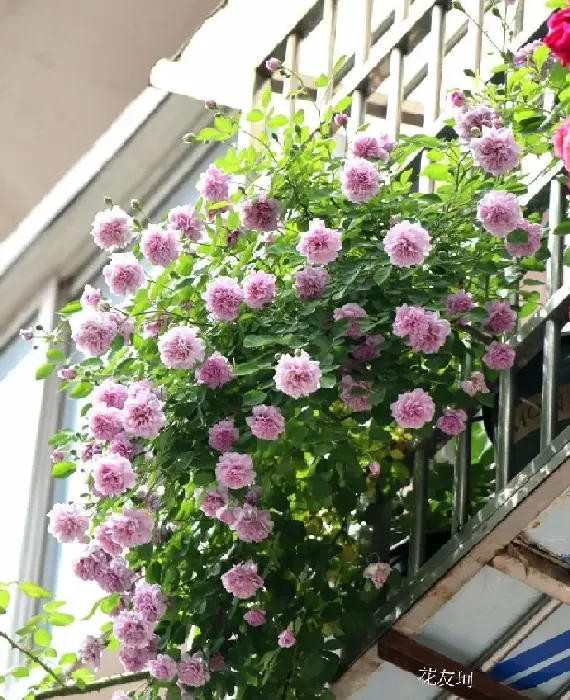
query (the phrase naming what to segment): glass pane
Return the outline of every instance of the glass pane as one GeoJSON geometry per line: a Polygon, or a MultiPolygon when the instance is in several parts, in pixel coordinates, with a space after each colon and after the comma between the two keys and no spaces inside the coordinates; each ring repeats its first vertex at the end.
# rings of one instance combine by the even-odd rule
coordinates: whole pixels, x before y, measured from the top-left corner
{"type": "MultiPolygon", "coordinates": [[[[39,354],[32,352],[32,343],[16,337],[0,352],[0,422],[3,438],[0,449],[0,458],[5,476],[0,493],[0,531],[10,533],[10,537],[4,537],[0,551],[0,581],[13,581],[19,578],[20,555],[24,544],[23,540],[40,412],[43,384],[34,379],[34,371],[40,363],[39,354]]],[[[0,618],[0,625],[3,630],[11,630],[14,606],[8,607],[8,613],[0,618]]],[[[8,648],[0,639],[0,672],[7,666],[8,648]]],[[[28,325],[35,325],[38,320],[32,319],[28,325]]]]}

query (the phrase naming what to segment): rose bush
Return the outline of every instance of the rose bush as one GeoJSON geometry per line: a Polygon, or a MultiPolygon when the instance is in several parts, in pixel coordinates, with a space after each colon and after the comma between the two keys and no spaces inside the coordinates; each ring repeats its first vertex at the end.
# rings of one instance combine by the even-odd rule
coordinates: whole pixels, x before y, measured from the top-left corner
{"type": "MultiPolygon", "coordinates": [[[[160,223],[150,221],[136,201],[134,219],[112,202],[94,218],[94,243],[111,254],[103,275],[113,294],[125,295],[120,307],[109,303],[104,291],[87,287],[80,300],[61,309],[61,322],[53,333],[25,332],[47,344],[47,359],[37,372],[40,379],[57,370],[65,392],[86,402],[80,431],[63,430],[51,438],[54,477],[79,473],[88,491],[83,503],[56,504],[49,515],[49,531],[61,542],[82,542],[86,549],[73,567],[78,579],[98,582],[103,595],[95,606],[111,617],[99,636],[87,638],[78,653],[58,657],[45,641],[46,625],[62,623],[57,603],[49,603],[10,642],[26,653],[30,667],[42,666],[46,677],[32,685],[27,698],[56,696],[52,686],[89,683],[103,648],[117,649],[125,670],[148,681],[137,697],[200,698],[328,698],[330,681],[359,645],[374,607],[399,580],[383,557],[409,527],[410,479],[405,453],[437,430],[450,441],[467,427],[467,410],[493,403],[489,388],[516,359],[508,340],[518,321],[534,311],[540,297],[525,273],[542,270],[547,254],[540,207],[523,211],[518,198],[525,193],[520,156],[547,153],[551,134],[568,107],[567,70],[551,60],[542,43],[519,60],[505,52],[505,79],[477,94],[453,91],[456,138],[401,137],[397,143],[363,126],[340,155],[334,131],[345,128],[349,98],[322,113],[317,128],[306,126],[303,108],[290,121],[273,110],[270,91],[246,119],[259,125],[246,148],[232,147],[201,176],[197,205],[172,208],[160,223]],[[433,194],[415,191],[418,150],[428,157],[421,175],[438,183],[433,194]],[[376,503],[394,501],[392,527],[378,533],[376,503]],[[560,104],[550,112],[543,107],[545,66],[547,87],[560,93],[560,104]],[[69,335],[86,359],[65,358],[58,345],[69,335]],[[465,354],[472,355],[472,376],[461,375],[465,354]]],[[[439,459],[430,477],[430,524],[437,526],[450,520],[451,465],[439,459]]],[[[492,450],[474,432],[473,508],[492,492],[492,450]]],[[[216,109],[213,125],[193,138],[204,141],[232,139],[241,127],[239,117],[216,109]]],[[[566,126],[554,135],[555,156],[563,157],[566,126]]],[[[35,597],[48,594],[28,581],[20,590],[35,597]]],[[[9,597],[7,585],[0,590],[3,608],[9,597]]],[[[273,58],[270,70],[288,70],[273,58]]],[[[12,675],[27,675],[19,666],[12,675]]]]}

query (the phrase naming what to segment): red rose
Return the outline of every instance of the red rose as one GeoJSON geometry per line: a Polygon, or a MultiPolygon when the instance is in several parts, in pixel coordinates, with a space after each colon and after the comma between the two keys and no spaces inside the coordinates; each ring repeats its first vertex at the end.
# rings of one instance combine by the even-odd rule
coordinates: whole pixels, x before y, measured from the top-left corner
{"type": "Polygon", "coordinates": [[[552,54],[559,60],[562,65],[570,65],[570,7],[558,11],[551,15],[547,22],[548,29],[548,33],[543,42],[550,48],[552,54]]]}

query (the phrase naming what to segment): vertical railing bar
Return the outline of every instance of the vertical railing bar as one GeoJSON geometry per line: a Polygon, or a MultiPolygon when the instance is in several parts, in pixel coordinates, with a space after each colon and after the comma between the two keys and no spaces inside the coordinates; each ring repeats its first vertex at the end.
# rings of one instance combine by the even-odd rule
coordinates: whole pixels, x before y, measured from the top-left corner
{"type": "MultiPolygon", "coordinates": [[[[563,324],[557,319],[548,319],[545,325],[545,331],[543,351],[543,375],[542,398],[541,427],[541,449],[545,449],[555,437],[558,419],[558,371],[560,356],[560,336],[563,324]]],[[[548,299],[563,285],[563,237],[554,235],[553,231],[563,218],[563,199],[562,184],[555,178],[550,184],[549,219],[549,228],[548,247],[550,254],[546,275],[546,294],[548,299]]]]}
{"type": "Polygon", "coordinates": [[[413,505],[409,552],[408,571],[408,577],[414,576],[424,563],[425,555],[426,526],[428,506],[428,461],[424,446],[419,446],[414,453],[413,482],[413,505]]]}
{"type": "Polygon", "coordinates": [[[496,475],[496,492],[500,493],[506,486],[509,480],[509,473],[512,449],[512,437],[514,421],[514,403],[516,371],[514,367],[501,372],[499,383],[499,402],[497,436],[497,441],[495,453],[496,475]]]}
{"type": "MultiPolygon", "coordinates": [[[[470,499],[469,501],[470,491],[469,474],[471,459],[471,438],[473,411],[467,410],[467,422],[465,430],[458,436],[454,473],[452,509],[452,529],[453,535],[461,530],[468,519],[470,499]]],[[[462,369],[462,377],[467,380],[471,376],[472,368],[472,357],[470,353],[470,348],[466,348],[462,369]]]]}
{"type": "MultiPolygon", "coordinates": [[[[285,55],[285,67],[297,75],[299,71],[299,59],[300,37],[296,32],[292,32],[287,36],[285,55]]],[[[299,88],[297,77],[288,72],[287,76],[284,81],[283,94],[285,98],[292,92],[299,88]]],[[[297,101],[296,97],[289,98],[289,106],[288,110],[290,120],[295,116],[297,101]]]]}
{"type": "Polygon", "coordinates": [[[515,28],[514,26],[515,35],[517,35],[523,31],[524,27],[524,18],[525,4],[525,0],[519,0],[516,8],[515,17],[515,28]]]}
{"type": "MultiPolygon", "coordinates": [[[[430,47],[428,61],[428,74],[426,82],[426,101],[424,107],[424,130],[429,129],[439,116],[440,112],[442,79],[445,36],[445,7],[436,3],[431,10],[431,27],[429,39],[430,47]]],[[[420,186],[420,191],[430,193],[434,191],[434,182],[426,178],[426,183],[420,186]]],[[[422,160],[422,170],[428,162],[424,153],[422,160]]]]}
{"type": "Polygon", "coordinates": [[[326,103],[332,98],[333,84],[332,75],[334,64],[338,12],[338,0],[324,0],[323,17],[323,23],[325,28],[326,36],[325,74],[331,78],[328,86],[319,90],[317,98],[322,104],[326,103]]]}
{"type": "MultiPolygon", "coordinates": [[[[390,85],[387,97],[387,112],[386,116],[387,128],[388,133],[393,139],[397,139],[400,133],[403,97],[404,89],[404,53],[402,47],[398,46],[393,49],[390,54],[390,85]]],[[[395,12],[395,24],[405,20],[408,14],[410,4],[409,0],[398,0],[397,6],[395,12]]]]}
{"type": "MultiPolygon", "coordinates": [[[[369,55],[371,43],[372,0],[354,0],[356,7],[356,13],[355,23],[358,28],[358,32],[355,50],[355,68],[365,63],[369,55]]],[[[364,123],[366,116],[366,102],[367,96],[363,88],[359,87],[354,92],[352,96],[351,115],[349,127],[351,136],[364,123]]]]}
{"type": "Polygon", "coordinates": [[[485,10],[486,0],[471,0],[478,4],[473,9],[473,22],[468,22],[468,35],[471,35],[471,39],[473,48],[473,61],[472,68],[476,74],[480,71],[482,57],[483,39],[483,27],[485,19],[485,10]]]}

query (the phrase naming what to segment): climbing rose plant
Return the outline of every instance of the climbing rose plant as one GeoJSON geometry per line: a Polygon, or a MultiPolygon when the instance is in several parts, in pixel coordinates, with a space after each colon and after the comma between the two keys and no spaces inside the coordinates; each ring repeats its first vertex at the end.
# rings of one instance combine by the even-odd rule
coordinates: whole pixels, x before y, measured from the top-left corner
{"type": "MultiPolygon", "coordinates": [[[[302,108],[290,120],[273,109],[269,90],[263,94],[260,108],[239,117],[207,104],[215,113],[213,125],[187,140],[227,141],[242,133],[244,120],[252,123],[249,146],[232,147],[200,176],[197,205],[172,208],[161,221],[151,221],[135,201],[133,218],[111,200],[92,222],[93,241],[110,256],[102,272],[109,292],[87,286],[80,300],[63,307],[56,331],[28,330],[23,336],[47,343],[47,361],[37,370],[40,379],[56,370],[71,398],[84,399],[80,430],[62,430],[51,438],[54,477],[83,479],[86,493],[81,503],[56,503],[49,515],[49,531],[60,543],[82,542],[86,549],[72,566],[78,581],[96,581],[103,597],[94,606],[110,616],[98,636],[88,636],[77,652],[57,657],[46,626],[73,620],[52,600],[10,641],[28,660],[10,673],[19,678],[40,665],[46,677],[32,684],[25,698],[56,697],[64,686],[81,692],[118,681],[91,682],[104,648],[116,649],[127,680],[144,680],[141,690],[114,697],[160,698],[332,698],[331,683],[369,631],[371,614],[401,580],[386,560],[386,547],[409,527],[409,470],[405,455],[434,434],[451,441],[466,429],[468,411],[494,403],[491,390],[516,358],[509,341],[518,321],[536,309],[539,296],[526,273],[543,269],[547,253],[539,206],[522,211],[522,159],[547,153],[553,129],[555,156],[566,159],[568,124],[568,72],[541,42],[503,56],[504,79],[475,92],[452,92],[454,137],[402,136],[397,143],[366,125],[347,137],[349,98],[319,114],[317,127],[308,126],[302,108]],[[392,528],[378,533],[376,503],[394,501],[392,528]],[[417,153],[425,153],[422,177],[436,186],[415,191],[417,153]],[[545,86],[561,96],[550,112],[542,104],[545,86]],[[465,354],[472,356],[472,375],[461,373],[465,354]],[[60,348],[69,336],[73,347],[67,358],[60,348]]],[[[430,502],[431,523],[449,522],[450,478],[430,502]]],[[[25,581],[19,590],[35,598],[49,595],[40,587],[25,581]]],[[[290,73],[277,59],[270,59],[267,70],[290,73]]],[[[479,495],[482,502],[494,486],[483,480],[479,495]]],[[[0,588],[2,610],[10,597],[7,583],[0,588]]],[[[489,475],[489,460],[478,465],[489,475]]]]}

